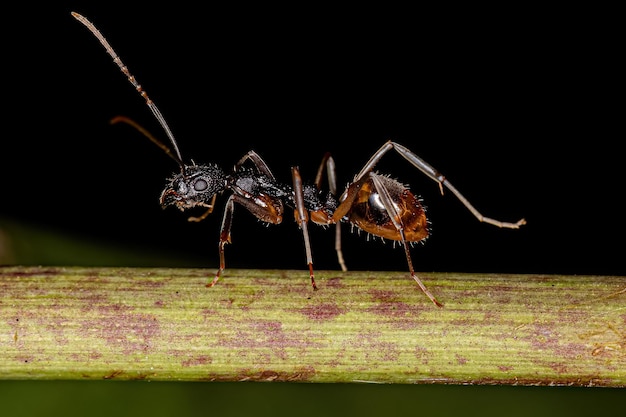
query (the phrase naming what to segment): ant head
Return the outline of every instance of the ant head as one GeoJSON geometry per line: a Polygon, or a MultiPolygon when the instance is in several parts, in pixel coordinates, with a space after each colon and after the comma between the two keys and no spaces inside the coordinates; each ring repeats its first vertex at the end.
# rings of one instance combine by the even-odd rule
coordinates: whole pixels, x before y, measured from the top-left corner
{"type": "Polygon", "coordinates": [[[182,210],[198,206],[203,207],[211,207],[213,196],[223,191],[227,186],[227,175],[216,165],[194,165],[181,165],[181,173],[175,175],[169,179],[167,184],[160,197],[160,202],[163,208],[173,205],[182,210]]]}

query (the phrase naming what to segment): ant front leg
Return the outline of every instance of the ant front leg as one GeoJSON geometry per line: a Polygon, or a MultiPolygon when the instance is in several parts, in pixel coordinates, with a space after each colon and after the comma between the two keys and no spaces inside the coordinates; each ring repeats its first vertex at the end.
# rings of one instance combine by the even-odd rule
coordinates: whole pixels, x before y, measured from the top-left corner
{"type": "Polygon", "coordinates": [[[219,250],[219,268],[212,282],[208,283],[205,287],[213,287],[218,281],[225,268],[225,260],[224,247],[226,243],[231,243],[231,238],[230,234],[232,223],[234,204],[234,195],[231,195],[228,199],[225,205],[225,210],[220,231],[219,250]]]}
{"type": "Polygon", "coordinates": [[[198,216],[190,216],[187,220],[190,222],[199,222],[203,220],[207,217],[212,213],[215,206],[215,202],[218,194],[214,194],[212,198],[211,202],[209,205],[209,207],[202,215],[198,216]]]}
{"type": "Polygon", "coordinates": [[[313,268],[312,254],[309,235],[308,232],[308,211],[305,209],[302,180],[299,171],[298,167],[292,167],[293,187],[295,206],[295,217],[297,222],[303,233],[306,257],[306,260],[309,268],[311,284],[314,290],[318,289],[315,282],[313,268]]]}
{"type": "MultiPolygon", "coordinates": [[[[231,243],[231,232],[234,208],[235,203],[239,204],[261,221],[270,224],[279,224],[282,222],[284,206],[280,199],[262,192],[256,194],[252,194],[236,184],[229,187],[232,192],[226,203],[220,234],[219,249],[220,266],[213,281],[206,286],[211,287],[217,283],[221,275],[225,269],[225,261],[224,248],[227,243],[231,243]]],[[[247,183],[247,181],[242,182],[247,183]]]]}

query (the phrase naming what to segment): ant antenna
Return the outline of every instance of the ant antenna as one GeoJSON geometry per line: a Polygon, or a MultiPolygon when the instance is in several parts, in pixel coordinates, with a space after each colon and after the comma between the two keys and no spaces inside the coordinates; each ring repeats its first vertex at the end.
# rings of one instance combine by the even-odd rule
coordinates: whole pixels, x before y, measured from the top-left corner
{"type": "Polygon", "coordinates": [[[107,52],[113,59],[128,80],[145,100],[147,105],[150,109],[155,117],[162,127],[174,148],[175,155],[170,152],[165,151],[180,165],[182,173],[185,174],[185,167],[180,152],[173,134],[163,116],[157,106],[148,96],[141,86],[127,68],[102,34],[88,19],[76,12],[71,12],[72,16],[89,29],[105,48],[107,52]]]}
{"type": "Polygon", "coordinates": [[[151,141],[167,154],[170,157],[182,166],[184,165],[181,160],[174,154],[173,154],[171,149],[151,134],[150,132],[133,120],[129,118],[124,116],[119,115],[114,117],[110,120],[110,124],[125,123],[132,127],[151,141]]]}

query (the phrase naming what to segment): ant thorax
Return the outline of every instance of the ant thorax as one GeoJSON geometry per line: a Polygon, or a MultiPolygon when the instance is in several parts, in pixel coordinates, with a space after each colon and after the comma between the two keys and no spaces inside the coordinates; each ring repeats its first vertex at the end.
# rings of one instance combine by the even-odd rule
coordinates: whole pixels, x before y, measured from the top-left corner
{"type": "Polygon", "coordinates": [[[293,190],[289,185],[281,183],[268,175],[259,172],[253,169],[248,169],[240,168],[236,171],[228,178],[228,187],[232,189],[243,197],[263,194],[272,197],[283,199],[292,198],[293,190]]]}

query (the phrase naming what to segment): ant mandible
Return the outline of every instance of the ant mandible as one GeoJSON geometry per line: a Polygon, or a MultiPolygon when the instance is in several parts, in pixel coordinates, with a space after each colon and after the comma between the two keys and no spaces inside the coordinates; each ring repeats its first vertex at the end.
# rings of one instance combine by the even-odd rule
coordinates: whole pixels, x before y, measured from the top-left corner
{"type": "Polygon", "coordinates": [[[291,167],[293,184],[289,185],[278,182],[265,162],[256,152],[250,151],[236,163],[231,174],[214,164],[188,165],[183,162],[176,140],[160,111],[127,68],[98,29],[82,15],[72,12],[72,16],[88,28],[97,38],[129,81],[141,95],[171,142],[174,152],[144,129],[128,118],[120,117],[112,119],[113,123],[122,122],[130,124],[146,136],[178,163],[181,171],[170,178],[160,197],[162,207],[174,206],[182,211],[196,207],[203,207],[207,209],[200,217],[190,217],[189,221],[201,221],[213,211],[217,195],[226,192],[230,193],[225,205],[219,240],[219,268],[207,288],[217,284],[225,268],[224,245],[229,243],[235,203],[241,205],[260,220],[267,223],[278,224],[282,222],[285,206],[294,210],[295,219],[303,234],[306,256],[312,288],[316,290],[308,228],[308,220],[320,225],[336,225],[336,252],[343,271],[347,270],[342,254],[339,223],[348,222],[364,231],[383,238],[401,242],[405,252],[410,275],[429,298],[438,307],[443,306],[426,287],[414,271],[409,249],[410,243],[421,241],[429,235],[425,211],[419,199],[406,186],[394,179],[373,170],[385,154],[392,149],[427,176],[438,183],[442,194],[444,187],[451,191],[479,221],[503,228],[517,229],[526,223],[524,218],[515,223],[504,222],[483,216],[444,176],[406,147],[391,141],[386,142],[370,159],[337,199],[334,159],[327,153],[322,160],[313,184],[303,183],[298,167],[291,167]],[[320,189],[325,172],[328,179],[329,191],[324,195],[320,189]]]}

